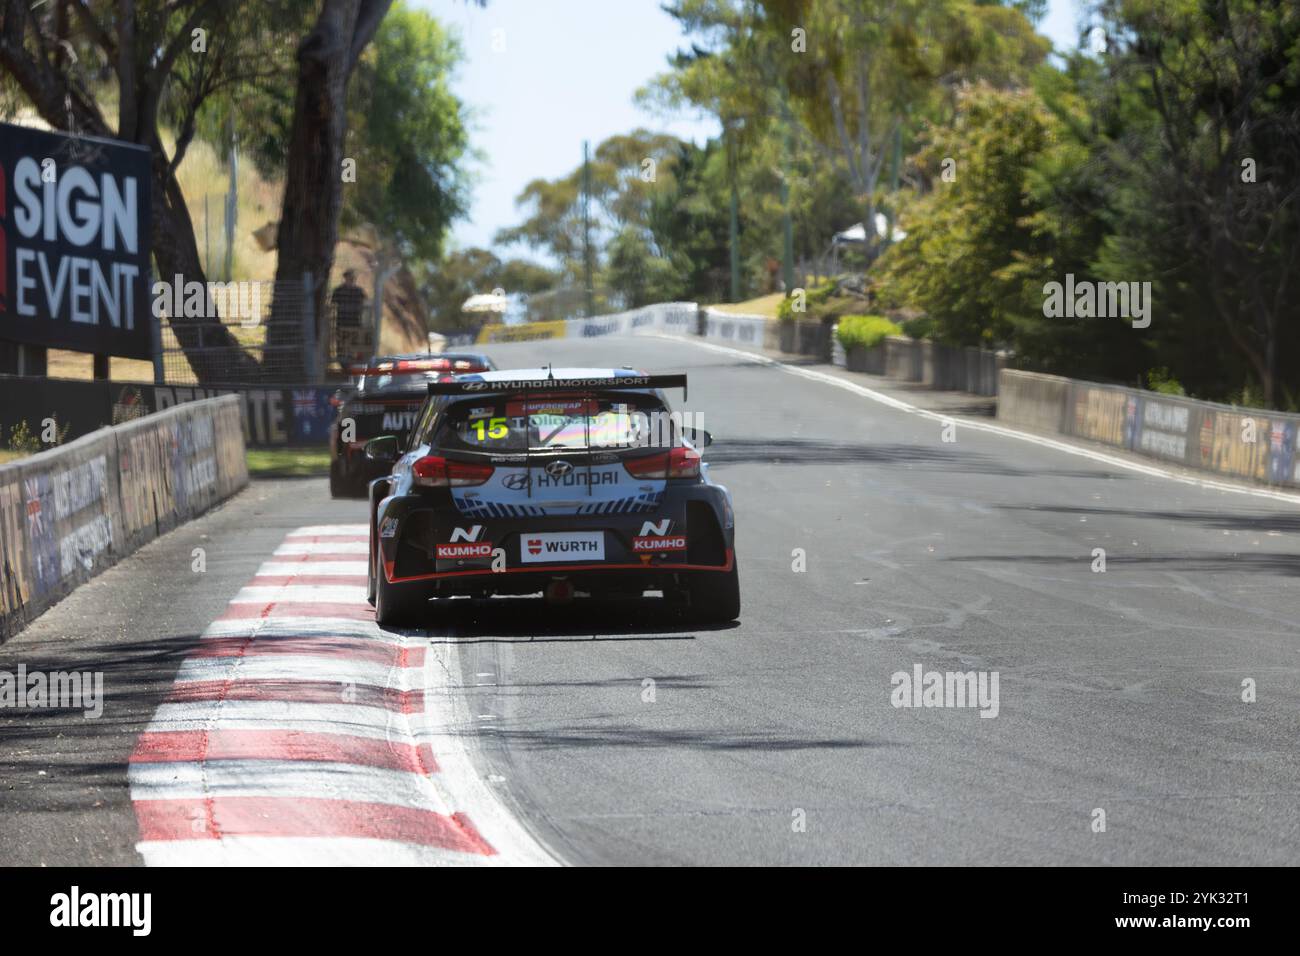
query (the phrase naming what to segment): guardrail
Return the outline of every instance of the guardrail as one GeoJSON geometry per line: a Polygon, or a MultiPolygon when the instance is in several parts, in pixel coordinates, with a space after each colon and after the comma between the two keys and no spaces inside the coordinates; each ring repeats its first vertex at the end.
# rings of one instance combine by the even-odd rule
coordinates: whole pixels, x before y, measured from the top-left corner
{"type": "Polygon", "coordinates": [[[1300,459],[1296,454],[1300,415],[1236,407],[1112,385],[1085,382],[1060,377],[1006,369],[1001,371],[997,417],[1008,423],[1097,442],[1197,470],[1274,485],[1300,487],[1300,459]]]}
{"type": "Polygon", "coordinates": [[[239,402],[233,395],[183,405],[117,426],[101,429],[63,446],[0,466],[0,643],[74,589],[156,537],[207,510],[249,483],[239,402]]]}

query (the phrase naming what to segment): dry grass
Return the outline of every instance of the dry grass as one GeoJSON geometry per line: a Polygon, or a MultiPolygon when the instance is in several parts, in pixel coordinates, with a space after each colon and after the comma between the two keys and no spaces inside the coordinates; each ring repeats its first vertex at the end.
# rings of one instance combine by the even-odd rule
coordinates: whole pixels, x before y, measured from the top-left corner
{"type": "Polygon", "coordinates": [[[785,296],[783,292],[777,292],[742,302],[717,304],[710,307],[719,311],[734,314],[762,315],[771,318],[776,318],[778,305],[785,296]]]}

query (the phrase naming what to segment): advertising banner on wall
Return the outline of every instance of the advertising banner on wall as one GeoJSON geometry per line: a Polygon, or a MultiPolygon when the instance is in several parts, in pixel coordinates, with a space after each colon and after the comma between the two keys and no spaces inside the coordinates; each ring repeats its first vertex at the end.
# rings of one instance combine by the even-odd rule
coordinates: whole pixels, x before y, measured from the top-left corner
{"type": "Polygon", "coordinates": [[[148,283],[150,248],[150,151],[145,148],[103,139],[54,133],[0,123],[0,340],[148,360],[152,353],[148,283]]]}

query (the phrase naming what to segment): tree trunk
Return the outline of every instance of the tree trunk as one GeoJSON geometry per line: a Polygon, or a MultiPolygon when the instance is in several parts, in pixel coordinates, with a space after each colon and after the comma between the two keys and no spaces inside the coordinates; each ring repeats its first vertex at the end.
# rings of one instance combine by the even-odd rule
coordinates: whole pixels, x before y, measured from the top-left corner
{"type": "Polygon", "coordinates": [[[301,347],[304,309],[314,318],[317,342],[329,331],[322,327],[342,199],[342,148],[346,125],[346,88],[351,66],[350,55],[360,0],[325,0],[316,25],[298,48],[299,75],[287,159],[285,191],[277,238],[276,290],[267,342],[278,349],[278,361],[269,363],[268,376],[299,380],[306,374],[301,347]],[[303,302],[301,279],[310,273],[316,285],[308,301],[303,302]]]}
{"type": "MultiPolygon", "coordinates": [[[[183,282],[197,281],[206,285],[206,278],[195,239],[193,225],[178,180],[167,169],[167,162],[158,149],[154,154],[151,196],[152,240],[158,271],[157,279],[171,285],[181,275],[183,282]]],[[[215,308],[209,308],[210,314],[194,318],[172,317],[170,326],[200,384],[229,384],[255,381],[259,376],[259,364],[240,344],[215,312],[215,308]]]]}

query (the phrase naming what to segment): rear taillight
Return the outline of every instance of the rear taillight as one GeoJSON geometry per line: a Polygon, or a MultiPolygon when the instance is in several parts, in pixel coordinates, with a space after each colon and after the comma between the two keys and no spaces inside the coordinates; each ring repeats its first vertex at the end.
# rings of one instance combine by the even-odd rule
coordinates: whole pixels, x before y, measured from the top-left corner
{"type": "Polygon", "coordinates": [[[447,459],[440,456],[425,456],[415,461],[412,466],[413,480],[415,484],[424,487],[454,487],[480,485],[490,479],[494,471],[493,465],[470,463],[447,459]]]}
{"type": "Polygon", "coordinates": [[[686,447],[675,447],[664,453],[624,460],[624,467],[633,477],[641,479],[694,478],[700,475],[700,454],[696,450],[686,447]]]}

